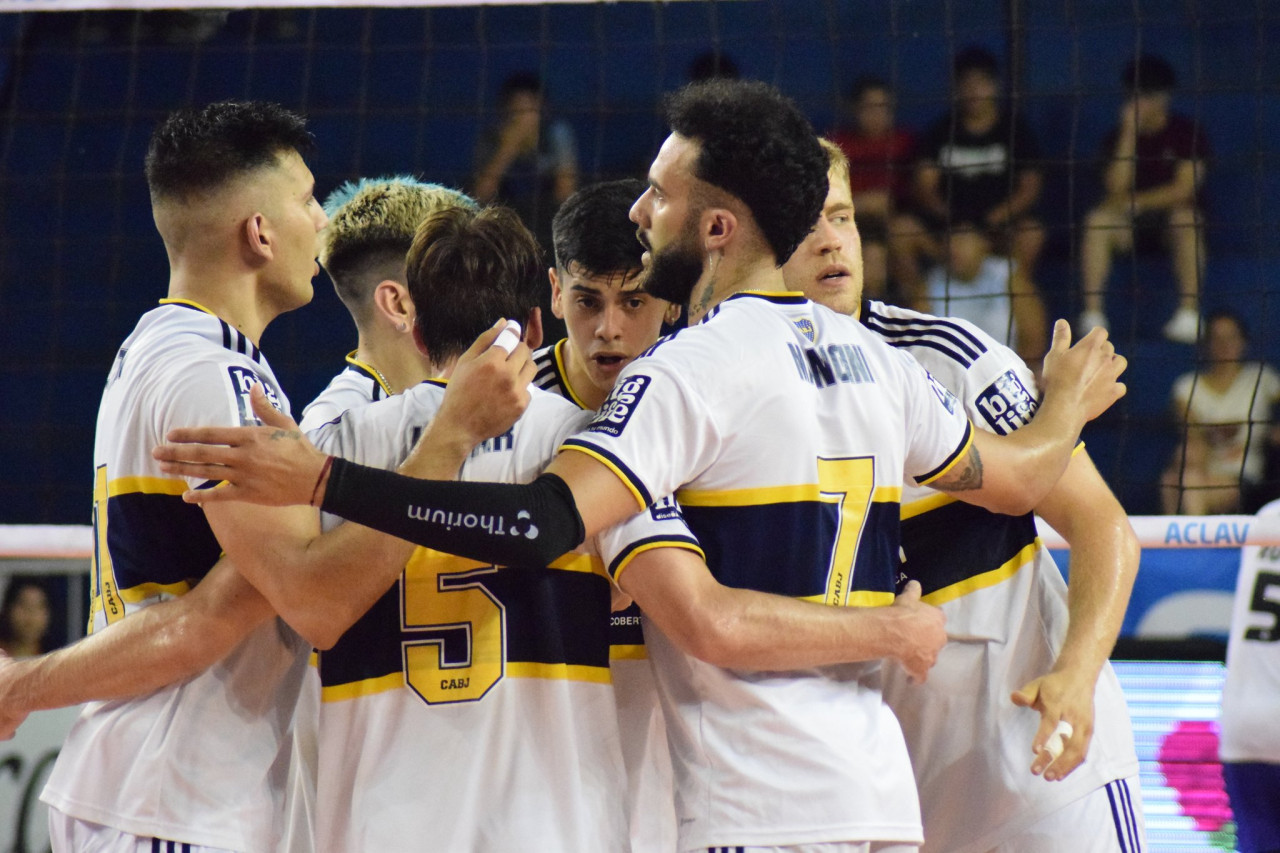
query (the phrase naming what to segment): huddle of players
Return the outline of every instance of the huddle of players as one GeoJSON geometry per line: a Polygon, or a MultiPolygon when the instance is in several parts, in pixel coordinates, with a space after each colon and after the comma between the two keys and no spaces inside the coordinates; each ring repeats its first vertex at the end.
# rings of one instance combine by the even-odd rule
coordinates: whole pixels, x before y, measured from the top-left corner
{"type": "MultiPolygon", "coordinates": [[[[254,381],[286,415],[289,406],[249,333],[184,297],[175,273],[170,303],[145,316],[113,368],[113,386],[144,361],[152,376],[117,402],[109,384],[99,428],[133,458],[98,462],[97,519],[102,545],[94,570],[94,633],[77,652],[43,662],[46,677],[132,641],[152,668],[147,680],[39,694],[27,708],[0,692],[6,711],[127,695],[189,678],[144,698],[91,705],[71,735],[44,797],[66,820],[63,849],[84,849],[83,825],[228,850],[288,849],[657,850],[780,844],[764,834],[716,837],[676,831],[700,807],[719,815],[709,826],[775,822],[769,803],[710,784],[688,751],[708,746],[693,739],[682,678],[758,684],[779,676],[809,683],[808,667],[705,663],[649,622],[647,637],[661,658],[651,670],[626,614],[608,632],[612,578],[662,560],[722,562],[727,544],[700,542],[673,501],[665,501],[542,569],[492,565],[398,542],[325,515],[347,549],[281,562],[272,542],[210,530],[179,494],[210,482],[159,477],[150,450],[166,436],[129,427],[155,398],[146,381],[190,385],[203,401],[176,408],[166,425],[253,422],[254,381]],[[243,603],[249,585],[211,573],[220,545],[269,606],[255,600],[251,623],[193,657],[150,635],[138,615],[203,628],[202,609],[243,603]],[[209,756],[209,727],[243,740],[241,707],[254,704],[261,743],[209,756]],[[177,375],[174,341],[214,353],[208,376],[177,375]],[[181,537],[202,533],[201,551],[147,538],[143,518],[181,537]],[[182,551],[188,562],[149,576],[137,553],[156,559],[182,551]],[[211,808],[205,779],[213,777],[240,811],[211,808]],[[250,785],[244,778],[245,755],[275,754],[250,785]],[[160,763],[164,773],[127,772],[121,762],[160,763]],[[309,644],[321,649],[315,669],[300,673],[309,644]],[[133,742],[120,733],[143,720],[133,742]],[[668,758],[663,718],[674,734],[668,758]]],[[[866,516],[902,510],[902,573],[947,614],[948,644],[901,654],[902,667],[861,664],[830,681],[888,699],[906,731],[915,783],[892,749],[870,756],[890,763],[842,771],[885,779],[892,820],[865,808],[853,836],[792,832],[785,844],[821,843],[824,850],[912,850],[920,834],[909,789],[919,786],[926,850],[1141,850],[1143,842],[1133,749],[1122,699],[1106,661],[1136,568],[1136,550],[1122,512],[1081,450],[1040,507],[1074,547],[1071,594],[1036,537],[1031,515],[1002,516],[919,486],[864,488],[866,516]],[[1061,718],[1077,730],[1058,760],[1039,749],[1061,718]]],[[[444,189],[397,177],[344,188],[330,201],[320,255],[360,332],[350,363],[302,419],[319,449],[356,462],[394,470],[452,412],[490,408],[493,423],[467,424],[462,479],[530,483],[571,435],[625,418],[626,367],[654,343],[675,306],[648,293],[629,209],[650,183],[618,182],[585,188],[556,216],[553,310],[567,321],[568,338],[533,353],[538,392],[512,428],[479,378],[469,407],[466,369],[494,356],[468,343],[497,319],[521,318],[530,348],[542,342],[536,303],[542,272],[536,245],[514,216],[444,189]]],[[[860,261],[846,166],[828,146],[830,186],[817,225],[782,269],[787,288],[859,319],[881,340],[923,362],[938,383],[931,404],[1002,436],[1030,422],[1038,403],[1034,379],[1015,355],[968,324],[861,301],[860,261]]],[[[806,790],[813,757],[780,751],[757,757],[762,790],[806,790]]],[[[757,299],[789,308],[801,341],[837,320],[791,293],[757,299]]],[[[855,362],[806,361],[794,364],[814,385],[856,373],[855,362]]],[[[281,240],[258,268],[297,280],[302,261],[281,240]]],[[[933,452],[941,470],[967,447],[968,428],[950,427],[933,452]]],[[[845,594],[842,603],[889,604],[898,577],[845,594]]],[[[456,527],[510,525],[510,535],[537,536],[526,521],[459,515],[456,527]]],[[[726,510],[708,490],[684,490],[685,511],[713,515],[726,510]]],[[[740,706],[736,725],[768,743],[768,716],[740,706]]],[[[839,524],[862,525],[848,491],[837,496],[839,524]]],[[[912,584],[895,605],[932,620],[912,584]]],[[[282,212],[299,235],[325,218],[282,212]]],[[[271,151],[296,171],[300,139],[271,151]]],[[[729,102],[740,84],[719,82],[703,90],[729,102]]],[[[460,473],[456,453],[434,469],[441,480],[460,473]]],[[[782,803],[779,824],[806,820],[794,803],[782,803]]],[[[284,189],[311,205],[306,179],[284,189]]],[[[876,371],[906,369],[877,353],[876,371]]],[[[894,740],[891,726],[858,736],[894,740]]],[[[167,245],[180,242],[157,215],[167,245]]],[[[8,666],[0,679],[32,679],[8,666]]]]}

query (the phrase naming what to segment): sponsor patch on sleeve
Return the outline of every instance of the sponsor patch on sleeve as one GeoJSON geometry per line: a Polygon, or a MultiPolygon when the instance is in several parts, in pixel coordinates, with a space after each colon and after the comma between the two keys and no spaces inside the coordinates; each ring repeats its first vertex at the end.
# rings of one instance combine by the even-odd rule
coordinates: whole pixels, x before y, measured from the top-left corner
{"type": "Polygon", "coordinates": [[[277,411],[281,411],[282,407],[275,389],[269,384],[263,381],[260,376],[250,369],[233,365],[227,367],[230,379],[232,392],[236,402],[240,425],[261,425],[253,411],[250,396],[250,390],[255,383],[261,383],[271,404],[277,411]]]}
{"type": "Polygon", "coordinates": [[[1019,378],[1015,371],[1011,369],[998,376],[977,398],[977,408],[984,419],[997,434],[1005,435],[1029,423],[1039,404],[1019,378]]]}
{"type": "Polygon", "coordinates": [[[655,521],[670,521],[683,519],[682,513],[678,504],[672,496],[667,496],[653,503],[650,507],[650,514],[655,521]]]}
{"type": "Polygon", "coordinates": [[[642,399],[651,381],[648,375],[633,374],[617,384],[595,417],[586,428],[587,432],[603,433],[615,437],[620,435],[642,399]]]}

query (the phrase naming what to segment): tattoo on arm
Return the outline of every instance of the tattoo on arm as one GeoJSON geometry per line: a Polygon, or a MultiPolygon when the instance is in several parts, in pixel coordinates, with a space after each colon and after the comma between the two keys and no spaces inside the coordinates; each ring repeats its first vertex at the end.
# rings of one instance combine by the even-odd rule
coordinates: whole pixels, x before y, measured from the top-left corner
{"type": "Polygon", "coordinates": [[[972,444],[969,451],[959,465],[941,478],[930,483],[932,487],[945,492],[954,492],[981,489],[983,482],[983,466],[977,446],[972,444]]]}

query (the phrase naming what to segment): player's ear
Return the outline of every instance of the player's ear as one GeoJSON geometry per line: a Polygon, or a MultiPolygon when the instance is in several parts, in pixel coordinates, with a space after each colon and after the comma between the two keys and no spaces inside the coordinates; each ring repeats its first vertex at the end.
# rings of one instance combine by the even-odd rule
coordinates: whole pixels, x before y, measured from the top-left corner
{"type": "Polygon", "coordinates": [[[701,224],[705,247],[710,252],[724,249],[732,240],[736,233],[739,223],[736,215],[730,210],[726,208],[709,208],[703,212],[701,224]]]}
{"type": "Polygon", "coordinates": [[[274,242],[269,223],[265,215],[260,212],[255,212],[246,219],[242,227],[243,233],[242,245],[252,261],[261,262],[272,260],[274,256],[274,242]]]}
{"type": "Polygon", "coordinates": [[[551,307],[553,315],[559,319],[564,319],[564,311],[562,303],[563,295],[563,289],[556,268],[553,266],[548,269],[548,275],[551,286],[551,307]]]}
{"type": "Polygon", "coordinates": [[[533,307],[523,327],[524,331],[523,340],[531,350],[535,350],[542,346],[544,338],[544,334],[540,307],[533,307]]]}
{"type": "Polygon", "coordinates": [[[669,303],[664,314],[664,323],[669,326],[674,326],[681,316],[682,307],[679,304],[673,303],[669,303]]]}
{"type": "Polygon", "coordinates": [[[377,284],[372,295],[375,311],[394,327],[406,331],[414,325],[415,315],[414,305],[406,287],[399,282],[391,279],[385,279],[377,284]]]}

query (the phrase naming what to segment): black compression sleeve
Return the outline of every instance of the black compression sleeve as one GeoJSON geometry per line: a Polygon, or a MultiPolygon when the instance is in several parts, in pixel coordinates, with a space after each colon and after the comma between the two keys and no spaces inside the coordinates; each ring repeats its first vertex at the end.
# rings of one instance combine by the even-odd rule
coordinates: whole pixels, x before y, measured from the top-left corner
{"type": "Polygon", "coordinates": [[[321,510],[432,549],[503,566],[544,566],[578,546],[584,540],[584,526],[567,483],[553,474],[544,474],[527,485],[423,480],[335,458],[331,470],[321,510]]]}

